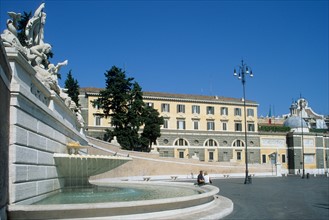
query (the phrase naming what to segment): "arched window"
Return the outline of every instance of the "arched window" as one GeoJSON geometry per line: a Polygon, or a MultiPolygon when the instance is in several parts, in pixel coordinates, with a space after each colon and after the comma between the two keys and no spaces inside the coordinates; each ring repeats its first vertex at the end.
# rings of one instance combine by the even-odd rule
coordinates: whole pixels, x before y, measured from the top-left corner
{"type": "Polygon", "coordinates": [[[212,139],[208,139],[205,143],[205,146],[209,146],[214,147],[218,146],[217,142],[216,141],[212,139]]]}
{"type": "Polygon", "coordinates": [[[186,140],[182,138],[178,139],[177,139],[174,144],[176,146],[188,146],[188,144],[187,140],[186,140]]]}
{"type": "Polygon", "coordinates": [[[240,140],[237,140],[233,142],[233,146],[236,147],[244,147],[244,142],[240,140]]]}

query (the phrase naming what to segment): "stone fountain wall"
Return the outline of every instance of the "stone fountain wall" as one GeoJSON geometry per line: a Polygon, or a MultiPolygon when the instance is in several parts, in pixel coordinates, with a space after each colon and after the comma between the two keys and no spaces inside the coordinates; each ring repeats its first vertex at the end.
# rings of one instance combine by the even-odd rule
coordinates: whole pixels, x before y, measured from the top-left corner
{"type": "Polygon", "coordinates": [[[58,191],[63,185],[63,179],[58,175],[53,157],[54,153],[67,153],[66,144],[71,141],[79,141],[81,145],[86,145],[88,142],[83,133],[80,133],[81,126],[74,112],[67,107],[62,99],[52,90],[50,90],[36,78],[36,71],[15,47],[5,47],[6,55],[13,76],[10,85],[10,128],[9,151],[9,204],[30,204],[45,197],[54,192],[58,191]]]}
{"type": "Polygon", "coordinates": [[[8,155],[9,147],[9,112],[10,94],[10,90],[11,70],[6,58],[6,54],[4,49],[2,45],[2,41],[0,39],[0,98],[1,102],[0,107],[0,157],[1,157],[0,162],[0,219],[6,219],[6,205],[8,202],[8,167],[9,153],[8,155]]]}

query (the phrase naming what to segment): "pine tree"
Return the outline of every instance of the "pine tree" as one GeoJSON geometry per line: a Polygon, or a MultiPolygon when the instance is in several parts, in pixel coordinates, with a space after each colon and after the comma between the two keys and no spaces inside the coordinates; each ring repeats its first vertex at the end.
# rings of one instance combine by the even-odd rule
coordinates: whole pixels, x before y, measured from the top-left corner
{"type": "Polygon", "coordinates": [[[94,107],[97,106],[102,109],[105,117],[111,117],[111,123],[114,128],[113,130],[107,130],[104,138],[111,140],[116,135],[117,140],[123,149],[130,150],[149,151],[149,143],[154,143],[160,135],[160,126],[163,119],[159,117],[159,113],[155,110],[151,110],[147,108],[143,100],[143,96],[142,89],[138,83],[134,81],[134,78],[127,78],[125,72],[121,69],[115,66],[114,66],[109,70],[105,72],[106,81],[105,79],[106,85],[105,90],[100,91],[100,97],[94,101],[92,101],[94,107]],[[145,123],[146,130],[144,135],[140,135],[139,129],[145,123]],[[153,129],[153,132],[148,129],[153,129]],[[152,124],[154,121],[156,124],[152,124]]]}
{"type": "Polygon", "coordinates": [[[151,149],[152,143],[156,144],[156,142],[157,138],[161,136],[161,132],[160,130],[161,126],[164,122],[163,117],[159,117],[159,112],[152,107],[148,106],[146,106],[144,110],[143,115],[144,126],[143,131],[141,135],[141,141],[143,150],[141,151],[145,151],[149,152],[151,149]]]}
{"type": "Polygon", "coordinates": [[[114,128],[112,133],[107,132],[113,136],[117,136],[117,140],[124,149],[132,149],[132,140],[129,140],[134,137],[131,133],[131,125],[129,124],[129,120],[127,116],[131,91],[131,87],[133,78],[126,78],[125,72],[121,69],[115,66],[113,66],[110,70],[106,71],[105,76],[106,79],[105,82],[106,85],[105,90],[100,91],[100,98],[92,102],[93,106],[97,106],[102,109],[105,117],[111,117],[111,123],[114,128]]]}
{"type": "Polygon", "coordinates": [[[67,75],[67,80],[66,78],[64,87],[69,90],[67,92],[69,97],[76,103],[77,107],[79,107],[79,90],[80,88],[77,80],[73,78],[72,73],[71,69],[67,75]]]}

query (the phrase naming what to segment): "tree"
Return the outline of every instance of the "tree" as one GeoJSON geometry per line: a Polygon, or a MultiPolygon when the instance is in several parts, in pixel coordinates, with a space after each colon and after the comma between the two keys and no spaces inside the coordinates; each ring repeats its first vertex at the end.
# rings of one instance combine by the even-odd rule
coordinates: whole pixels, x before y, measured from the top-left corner
{"type": "Polygon", "coordinates": [[[148,153],[151,149],[152,145],[152,143],[156,144],[156,142],[157,138],[161,136],[160,128],[163,123],[164,125],[164,122],[163,117],[159,117],[159,112],[152,107],[146,105],[143,116],[144,122],[144,126],[143,131],[141,135],[142,139],[142,145],[143,151],[147,151],[148,153]]]}
{"type": "Polygon", "coordinates": [[[99,98],[92,102],[93,106],[97,106],[102,109],[105,117],[111,117],[111,123],[114,128],[113,132],[108,135],[117,136],[117,140],[124,149],[130,149],[132,148],[130,139],[132,138],[130,133],[129,121],[127,117],[128,109],[128,100],[130,100],[130,94],[133,78],[126,78],[125,72],[119,68],[114,65],[111,69],[106,71],[105,76],[106,80],[105,81],[105,90],[101,90],[99,98]]]}
{"type": "Polygon", "coordinates": [[[143,100],[143,96],[142,89],[138,83],[134,81],[134,78],[127,78],[125,72],[121,69],[115,66],[114,66],[109,70],[105,72],[106,81],[105,79],[106,85],[105,90],[100,91],[100,97],[94,101],[92,101],[93,107],[97,106],[102,109],[105,117],[111,117],[111,123],[114,128],[111,130],[107,130],[104,138],[111,140],[116,135],[117,140],[123,149],[132,150],[147,151],[150,141],[156,142],[156,137],[159,137],[159,133],[151,135],[151,131],[148,131],[142,136],[139,131],[140,127],[145,124],[147,129],[153,129],[156,131],[160,131],[160,124],[158,129],[151,126],[152,121],[147,121],[147,117],[154,117],[159,116],[147,108],[143,100]],[[152,137],[152,141],[148,139],[152,137]]]}
{"type": "Polygon", "coordinates": [[[67,75],[67,80],[66,78],[64,87],[69,90],[67,92],[69,97],[76,103],[77,107],[79,106],[79,91],[80,87],[77,80],[73,78],[72,73],[71,69],[67,75]]]}

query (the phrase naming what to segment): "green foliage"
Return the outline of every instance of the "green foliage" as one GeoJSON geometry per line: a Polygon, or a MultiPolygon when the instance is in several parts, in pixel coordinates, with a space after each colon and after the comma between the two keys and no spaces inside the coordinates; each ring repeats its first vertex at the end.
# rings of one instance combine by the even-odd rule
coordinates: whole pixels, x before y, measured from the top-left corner
{"type": "MultiPolygon", "coordinates": [[[[146,116],[151,117],[151,116],[156,117],[154,113],[146,113],[150,111],[146,106],[143,100],[143,96],[142,89],[138,83],[134,81],[134,78],[127,78],[125,72],[121,69],[115,66],[114,65],[111,69],[106,71],[105,75],[106,81],[105,79],[106,85],[105,90],[100,91],[100,97],[94,101],[92,101],[93,107],[97,106],[102,109],[105,117],[111,117],[111,123],[114,127],[113,131],[107,131],[104,138],[111,139],[116,136],[118,142],[122,148],[127,150],[148,151],[149,143],[156,141],[156,137],[160,137],[158,133],[152,135],[148,132],[141,136],[139,130],[144,123],[147,130],[151,125],[146,116]]],[[[160,123],[158,123],[159,128],[153,127],[154,131],[160,131],[160,123]]]]}
{"type": "Polygon", "coordinates": [[[144,122],[144,127],[141,137],[142,135],[142,142],[141,142],[143,149],[143,151],[150,151],[152,144],[152,143],[156,144],[156,139],[161,136],[160,127],[164,122],[163,117],[160,117],[158,111],[152,108],[153,107],[146,106],[143,116],[144,122]]]}
{"type": "Polygon", "coordinates": [[[320,129],[312,128],[311,127],[310,132],[319,133],[329,133],[329,129],[320,129]]]}
{"type": "Polygon", "coordinates": [[[113,131],[109,129],[105,129],[105,133],[103,137],[103,140],[109,142],[113,139],[113,131]]]}
{"type": "Polygon", "coordinates": [[[66,78],[64,87],[69,90],[67,92],[69,97],[76,103],[77,107],[79,107],[79,91],[80,87],[77,80],[73,78],[72,73],[71,69],[67,75],[67,80],[66,78]]]}
{"type": "Polygon", "coordinates": [[[290,131],[290,127],[281,126],[275,125],[277,126],[265,126],[263,125],[258,127],[258,131],[273,132],[288,132],[290,131]]]}

